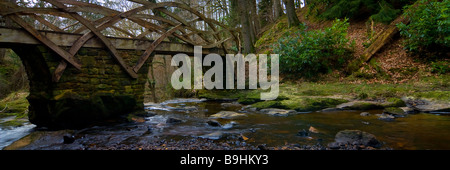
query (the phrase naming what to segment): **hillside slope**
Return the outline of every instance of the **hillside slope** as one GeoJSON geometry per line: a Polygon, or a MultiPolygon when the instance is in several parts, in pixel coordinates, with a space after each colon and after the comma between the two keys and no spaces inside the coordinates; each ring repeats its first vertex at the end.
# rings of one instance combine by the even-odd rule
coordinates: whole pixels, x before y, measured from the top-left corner
{"type": "MultiPolygon", "coordinates": [[[[331,74],[324,75],[322,80],[333,80],[345,81],[351,83],[359,83],[363,82],[372,83],[404,83],[411,80],[416,80],[422,77],[439,76],[438,74],[431,73],[430,65],[426,62],[417,59],[418,57],[413,56],[403,49],[402,39],[398,34],[392,41],[375,54],[370,62],[364,63],[360,69],[349,76],[340,71],[336,71],[331,74]]],[[[352,41],[354,41],[353,60],[360,59],[361,55],[371,42],[371,37],[373,37],[387,28],[387,25],[379,23],[374,23],[367,20],[355,21],[349,20],[350,24],[347,37],[352,41]]],[[[281,38],[285,36],[293,35],[293,32],[298,31],[298,28],[287,28],[287,19],[284,15],[276,23],[266,26],[261,34],[259,39],[255,45],[258,54],[265,54],[272,53],[273,45],[281,38]]],[[[327,21],[319,20],[311,16],[307,17],[307,11],[302,9],[296,12],[301,22],[305,23],[308,31],[320,29],[331,25],[333,21],[327,21]]]]}

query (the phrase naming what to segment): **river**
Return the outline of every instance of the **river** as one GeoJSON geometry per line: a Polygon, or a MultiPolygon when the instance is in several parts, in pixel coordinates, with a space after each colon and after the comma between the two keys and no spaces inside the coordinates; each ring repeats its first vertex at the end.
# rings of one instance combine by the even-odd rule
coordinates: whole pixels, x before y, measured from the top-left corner
{"type": "Polygon", "coordinates": [[[240,142],[230,142],[233,144],[237,143],[255,147],[261,145],[268,147],[275,147],[291,144],[299,146],[308,145],[308,146],[317,145],[327,146],[328,143],[333,142],[336,134],[340,131],[349,129],[365,131],[374,135],[383,144],[381,148],[387,148],[399,150],[450,150],[450,116],[444,115],[420,113],[416,114],[410,114],[404,117],[397,118],[393,121],[386,121],[380,120],[374,115],[382,113],[382,110],[369,110],[370,116],[360,116],[361,111],[342,111],[302,113],[286,116],[276,116],[265,114],[234,104],[222,104],[223,102],[208,101],[197,99],[176,99],[157,104],[150,103],[145,105],[148,114],[135,121],[131,122],[105,126],[97,126],[76,131],[36,132],[34,125],[26,124],[20,127],[7,129],[0,129],[0,149],[28,134],[38,133],[47,140],[32,142],[23,149],[83,149],[95,147],[99,149],[114,149],[120,145],[148,145],[153,142],[159,141],[198,140],[207,140],[216,143],[226,143],[230,141],[242,141],[240,142]],[[232,111],[245,114],[236,118],[212,119],[210,116],[221,111],[232,111]],[[70,136],[75,141],[70,141],[69,146],[62,136],[70,136]],[[299,131],[309,131],[308,135],[299,135],[299,131]],[[217,126],[214,122],[221,125],[217,126]]]}

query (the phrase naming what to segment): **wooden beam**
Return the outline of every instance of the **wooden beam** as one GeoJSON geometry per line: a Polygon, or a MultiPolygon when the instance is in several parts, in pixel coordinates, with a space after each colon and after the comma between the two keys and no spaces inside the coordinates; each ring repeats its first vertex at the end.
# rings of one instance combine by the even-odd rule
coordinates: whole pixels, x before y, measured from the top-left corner
{"type": "MultiPolygon", "coordinates": [[[[35,45],[39,45],[43,43],[36,39],[26,31],[22,29],[8,28],[0,28],[0,47],[10,47],[16,45],[24,44],[35,45]]],[[[143,51],[148,49],[154,41],[149,40],[126,38],[121,38],[107,37],[114,46],[119,50],[138,50],[143,51]]],[[[75,41],[79,40],[84,34],[78,34],[57,32],[40,30],[38,32],[54,43],[60,47],[72,47],[75,41]]],[[[166,42],[162,41],[160,45],[156,47],[154,51],[156,54],[160,54],[175,55],[180,53],[184,53],[189,55],[193,55],[194,51],[194,46],[189,44],[184,43],[166,42]]],[[[102,42],[97,39],[90,39],[80,47],[87,48],[92,48],[101,49],[105,47],[102,42]]],[[[216,53],[222,56],[226,55],[222,49],[218,48],[213,48],[209,49],[203,48],[203,54],[206,55],[212,53],[216,53]]],[[[71,50],[68,51],[71,53],[71,50]]]]}
{"type": "Polygon", "coordinates": [[[139,73],[138,72],[143,65],[147,60],[149,57],[153,52],[158,45],[171,34],[182,26],[182,24],[180,24],[176,26],[169,30],[158,38],[157,40],[152,43],[152,44],[142,55],[135,66],[134,65],[133,70],[135,73],[139,73]]]}
{"type": "Polygon", "coordinates": [[[67,12],[74,18],[91,30],[91,32],[95,34],[104,44],[105,46],[123,69],[133,78],[137,78],[138,76],[131,68],[127,66],[127,65],[123,59],[118,53],[116,48],[114,46],[100,31],[100,30],[95,27],[95,25],[77,13],[72,13],[69,11],[67,11],[67,7],[62,3],[59,2],[55,0],[44,0],[67,12]]]}
{"type": "Polygon", "coordinates": [[[72,65],[79,70],[81,70],[81,64],[80,64],[72,59],[71,60],[71,55],[66,51],[61,48],[56,44],[38,31],[36,30],[28,24],[21,18],[17,15],[16,14],[12,14],[7,17],[14,21],[27,31],[30,34],[39,41],[43,44],[50,48],[50,49],[56,53],[72,65]]]}
{"type": "Polygon", "coordinates": [[[401,23],[405,23],[405,24],[409,23],[409,18],[402,16],[400,16],[392,22],[388,27],[387,29],[382,32],[376,37],[374,39],[373,43],[363,52],[362,57],[365,62],[368,62],[380,49],[390,42],[394,35],[398,33],[399,29],[397,28],[397,24],[401,23]]]}

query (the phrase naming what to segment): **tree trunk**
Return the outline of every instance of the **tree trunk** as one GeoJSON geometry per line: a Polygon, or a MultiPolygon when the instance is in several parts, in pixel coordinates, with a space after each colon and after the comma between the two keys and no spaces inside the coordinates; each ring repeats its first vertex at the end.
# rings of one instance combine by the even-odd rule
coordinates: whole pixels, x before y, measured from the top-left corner
{"type": "Polygon", "coordinates": [[[400,16],[392,22],[388,27],[387,29],[377,35],[374,39],[373,43],[366,49],[362,55],[364,61],[368,62],[380,49],[390,42],[391,42],[393,37],[398,33],[399,33],[399,30],[396,25],[400,23],[403,23],[408,24],[409,22],[409,18],[407,17],[400,16]]]}
{"type": "Polygon", "coordinates": [[[239,14],[240,16],[240,11],[238,3],[238,0],[230,0],[230,26],[231,28],[235,28],[238,23],[240,23],[240,19],[239,14]]]}
{"type": "Polygon", "coordinates": [[[295,8],[294,0],[284,0],[286,5],[287,15],[288,19],[288,23],[289,27],[296,26],[297,26],[301,23],[300,22],[298,18],[296,13],[295,8]]]}
{"type": "Polygon", "coordinates": [[[242,35],[244,42],[244,50],[243,52],[248,54],[249,53],[253,53],[254,51],[254,47],[252,41],[252,30],[250,22],[247,8],[248,2],[247,0],[238,0],[239,4],[239,11],[242,28],[242,35]]]}
{"type": "Polygon", "coordinates": [[[273,0],[274,16],[273,14],[274,18],[273,16],[274,21],[275,21],[280,18],[283,13],[283,10],[282,9],[280,0],[273,0]]]}
{"type": "MultiPolygon", "coordinates": [[[[261,28],[261,27],[258,14],[257,13],[257,5],[256,0],[252,0],[250,1],[251,7],[251,18],[253,22],[253,27],[254,35],[256,35],[258,34],[261,28]]],[[[255,42],[256,40],[256,36],[255,37],[255,42]]]]}

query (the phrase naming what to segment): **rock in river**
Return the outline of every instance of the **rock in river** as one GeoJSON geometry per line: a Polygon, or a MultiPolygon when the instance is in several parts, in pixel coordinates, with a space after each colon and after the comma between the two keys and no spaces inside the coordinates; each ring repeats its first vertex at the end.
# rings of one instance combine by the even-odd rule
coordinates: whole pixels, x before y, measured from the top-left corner
{"type": "Polygon", "coordinates": [[[370,116],[370,113],[366,112],[362,112],[361,114],[360,112],[360,116],[366,117],[364,116],[370,116]]]}
{"type": "Polygon", "coordinates": [[[181,123],[182,121],[182,120],[175,118],[168,118],[166,121],[167,124],[172,124],[181,123]]]}
{"type": "Polygon", "coordinates": [[[344,130],[339,132],[338,132],[335,137],[335,144],[330,144],[333,146],[335,146],[337,142],[338,143],[342,144],[343,142],[344,144],[361,145],[375,147],[380,147],[381,143],[378,141],[374,135],[363,131],[357,130],[344,130]]]}
{"type": "Polygon", "coordinates": [[[224,135],[225,134],[221,131],[217,131],[215,132],[214,132],[200,136],[199,136],[200,138],[209,139],[216,140],[221,139],[224,135]]]}
{"type": "Polygon", "coordinates": [[[220,127],[223,125],[219,124],[221,123],[215,120],[210,120],[206,122],[208,123],[207,124],[214,127],[220,127]]]}
{"type": "Polygon", "coordinates": [[[268,114],[272,116],[286,116],[298,113],[294,110],[288,110],[273,108],[269,108],[267,109],[263,109],[259,111],[262,113],[268,114]]]}
{"type": "Polygon", "coordinates": [[[450,112],[450,106],[448,102],[449,101],[441,100],[437,100],[421,98],[420,99],[412,97],[406,97],[405,99],[408,106],[419,112],[432,113],[438,113],[449,114],[450,112]]]}
{"type": "Polygon", "coordinates": [[[377,115],[379,120],[388,121],[394,121],[395,119],[395,117],[391,115],[387,114],[383,114],[385,113],[381,114],[376,114],[376,117],[377,115]]]}
{"type": "Polygon", "coordinates": [[[391,115],[395,117],[404,117],[406,114],[404,110],[400,108],[396,107],[387,107],[389,108],[385,108],[383,112],[383,113],[391,115]]]}
{"type": "Polygon", "coordinates": [[[237,108],[242,107],[242,105],[236,102],[232,102],[234,103],[221,103],[221,107],[226,109],[227,108],[237,108]]]}
{"type": "Polygon", "coordinates": [[[210,118],[217,118],[228,119],[232,119],[238,117],[247,116],[244,114],[231,111],[221,111],[217,113],[210,116],[210,118]]]}

